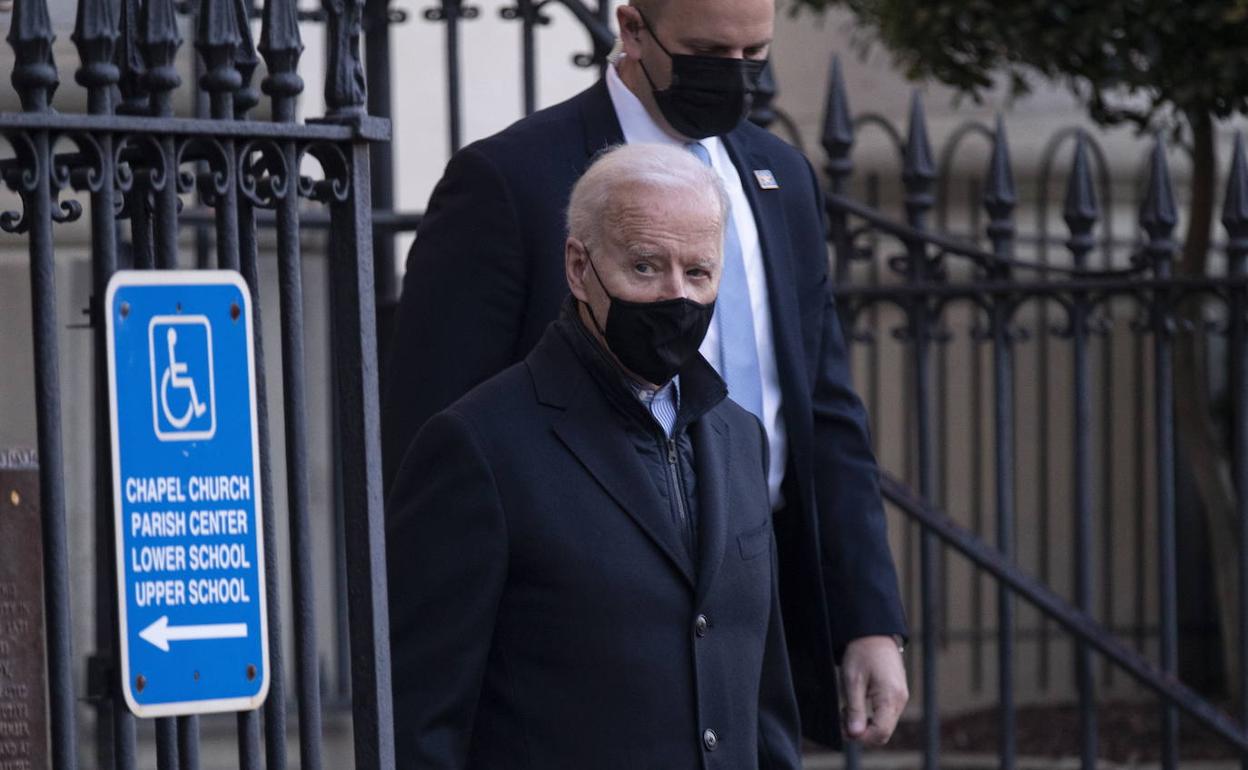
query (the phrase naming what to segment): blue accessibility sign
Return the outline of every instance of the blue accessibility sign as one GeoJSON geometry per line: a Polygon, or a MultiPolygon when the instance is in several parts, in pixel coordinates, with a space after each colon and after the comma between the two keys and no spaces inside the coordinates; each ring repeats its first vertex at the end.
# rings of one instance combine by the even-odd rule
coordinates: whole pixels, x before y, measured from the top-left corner
{"type": "Polygon", "coordinates": [[[130,709],[140,718],[255,709],[263,703],[269,686],[268,645],[252,311],[248,287],[234,271],[120,271],[109,282],[106,304],[121,663],[124,696],[130,709]]]}

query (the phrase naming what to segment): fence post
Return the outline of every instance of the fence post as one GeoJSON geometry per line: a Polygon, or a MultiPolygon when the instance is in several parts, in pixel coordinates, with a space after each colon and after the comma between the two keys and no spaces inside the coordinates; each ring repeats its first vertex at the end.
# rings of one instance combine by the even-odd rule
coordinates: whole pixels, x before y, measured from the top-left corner
{"type": "MultiPolygon", "coordinates": [[[[258,432],[258,444],[260,452],[260,495],[263,507],[260,513],[265,565],[278,565],[272,493],[269,427],[267,405],[266,369],[264,365],[262,306],[255,266],[255,237],[254,212],[245,195],[238,198],[239,244],[240,269],[248,285],[252,301],[258,432]]],[[[282,614],[278,586],[279,569],[267,568],[265,573],[266,615],[269,637],[269,664],[270,689],[264,705],[266,738],[265,747],[269,755],[268,769],[285,768],[285,713],[283,651],[281,631],[282,614]]],[[[249,17],[250,3],[243,0],[232,0],[235,25],[240,39],[234,57],[234,67],[239,75],[239,85],[233,92],[233,110],[235,119],[245,119],[248,111],[259,103],[258,93],[251,83],[258,62],[250,30],[249,17]]],[[[258,710],[237,713],[236,719],[240,770],[259,770],[260,721],[258,710]]],[[[240,158],[239,171],[241,175],[245,158],[240,158]]]]}
{"type": "MultiPolygon", "coordinates": [[[[831,197],[845,194],[853,167],[850,155],[854,139],[853,125],[839,57],[834,55],[831,60],[821,139],[826,156],[825,170],[828,176],[830,196],[824,201],[828,227],[827,238],[833,249],[832,270],[834,287],[848,285],[853,257],[853,243],[848,227],[848,218],[845,212],[831,197]]],[[[852,371],[853,356],[852,352],[854,319],[851,302],[836,302],[836,311],[849,348],[848,362],[852,371]]],[[[847,770],[857,770],[861,764],[860,747],[855,743],[847,743],[844,752],[847,770]]]]}
{"type": "MultiPolygon", "coordinates": [[[[260,512],[266,564],[278,564],[276,510],[273,506],[271,444],[263,331],[263,309],[258,262],[254,194],[239,194],[247,177],[256,173],[250,166],[250,154],[256,145],[244,144],[236,157],[235,170],[239,176],[236,183],[239,268],[248,286],[253,308],[253,344],[256,372],[256,391],[261,498],[264,509],[260,512]]],[[[286,683],[282,623],[284,615],[282,610],[279,570],[267,569],[265,576],[266,609],[269,639],[270,688],[264,705],[265,756],[268,770],[286,768],[286,683]]],[[[259,92],[251,83],[259,62],[249,21],[249,1],[231,0],[238,43],[232,61],[238,74],[237,86],[233,90],[232,119],[243,120],[249,111],[259,103],[259,92]]],[[[240,756],[251,762],[255,758],[253,744],[258,734],[259,713],[252,711],[239,713],[240,756]]],[[[277,191],[269,188],[268,198],[276,197],[277,191]]],[[[284,393],[291,383],[283,381],[284,393]]]]}
{"type": "MultiPolygon", "coordinates": [[[[231,0],[203,0],[196,18],[196,48],[203,61],[204,70],[197,85],[210,94],[212,118],[223,121],[234,119],[234,95],[244,84],[238,61],[242,48],[236,9],[231,0]]],[[[211,196],[216,222],[218,268],[240,270],[238,179],[234,141],[219,138],[227,168],[215,170],[225,179],[225,189],[214,189],[211,196]]],[[[180,759],[185,770],[190,770],[198,765],[198,717],[179,717],[178,722],[180,759]]],[[[265,479],[267,475],[267,421],[262,410],[257,409],[260,438],[261,496],[265,510],[258,512],[263,523],[271,516],[270,500],[265,479]]],[[[172,266],[177,246],[176,217],[177,192],[176,187],[177,173],[176,158],[169,158],[172,174],[166,184],[174,227],[164,248],[168,250],[164,258],[166,266],[172,266]]],[[[239,718],[239,738],[245,744],[256,740],[255,725],[245,726],[244,721],[257,719],[255,715],[242,714],[239,718]]],[[[264,398],[262,349],[256,346],[257,398],[261,406],[264,398]]],[[[176,27],[171,0],[147,0],[147,8],[168,6],[167,16],[176,34],[176,27]]],[[[280,690],[280,675],[270,674],[271,688],[267,702],[272,703],[274,690],[280,690]]],[[[257,341],[260,335],[259,304],[253,295],[257,341]]],[[[270,659],[280,659],[280,643],[270,647],[270,659]]],[[[272,547],[266,525],[264,546],[267,552],[272,547]]],[[[271,619],[276,610],[270,593],[268,611],[271,619]]],[[[170,90],[178,84],[175,80],[169,84],[170,90]]],[[[265,580],[274,579],[271,570],[265,580]]],[[[205,181],[210,177],[205,173],[200,178],[205,181]]],[[[270,637],[276,630],[270,625],[270,637]]],[[[158,211],[165,207],[158,203],[158,211]]]]}
{"type": "MultiPolygon", "coordinates": [[[[345,509],[345,553],[348,577],[347,594],[350,621],[354,746],[356,770],[387,770],[394,765],[393,718],[390,673],[389,626],[382,489],[371,192],[369,181],[369,133],[377,119],[367,116],[364,106],[366,96],[358,52],[362,0],[321,0],[329,18],[330,52],[324,90],[328,112],[325,122],[354,126],[357,134],[348,147],[335,146],[342,168],[326,168],[326,174],[341,174],[346,195],[334,198],[331,207],[330,303],[332,347],[335,363],[343,499],[351,502],[345,509]]],[[[332,167],[327,154],[321,165],[332,167]]]]}
{"type": "MultiPolygon", "coordinates": [[[[1092,453],[1090,432],[1092,423],[1088,343],[1090,328],[1090,306],[1087,292],[1077,289],[1071,293],[1070,328],[1072,339],[1074,420],[1073,478],[1074,482],[1075,584],[1076,602],[1082,611],[1092,613],[1092,574],[1093,512],[1091,459],[1092,453]]],[[[1072,256],[1074,266],[1079,269],[1087,268],[1087,256],[1096,243],[1091,231],[1099,217],[1099,210],[1089,170],[1085,135],[1081,131],[1077,138],[1073,164],[1068,181],[1063,213],[1070,235],[1066,245],[1072,256]]],[[[1092,770],[1096,767],[1097,738],[1092,649],[1085,643],[1075,642],[1076,680],[1079,694],[1082,768],[1092,770]]]]}
{"type": "MultiPolygon", "coordinates": [[[[148,0],[143,4],[139,20],[139,44],[144,60],[142,82],[149,99],[148,115],[167,119],[173,116],[173,93],[182,82],[174,63],[182,41],[177,25],[176,12],[172,0],[148,0]]],[[[175,142],[172,136],[160,138],[160,167],[151,179],[152,198],[149,204],[146,192],[141,195],[145,212],[150,212],[151,241],[152,267],[169,270],[177,267],[178,216],[178,185],[175,142]]],[[[198,766],[198,718],[191,717],[157,719],[158,766],[163,770],[178,767],[190,769],[198,766]]],[[[143,222],[145,233],[150,222],[143,222]]]]}
{"type": "Polygon", "coordinates": [[[338,357],[337,396],[341,417],[342,484],[344,499],[352,502],[345,509],[345,547],[347,560],[356,765],[359,770],[385,770],[393,766],[393,718],[391,702],[389,631],[380,463],[380,436],[374,320],[370,206],[367,179],[368,147],[362,143],[354,145],[348,163],[351,194],[347,201],[335,204],[333,211],[334,243],[330,274],[334,348],[338,357]]]}
{"type": "MultiPolygon", "coordinates": [[[[75,698],[73,672],[71,611],[68,581],[68,555],[63,468],[55,278],[52,233],[52,163],[49,134],[44,128],[25,134],[15,148],[26,170],[20,174],[19,189],[23,204],[22,220],[8,227],[25,229],[29,236],[37,423],[44,566],[53,767],[57,770],[73,770],[76,764],[75,698]]],[[[17,0],[13,7],[7,39],[15,54],[11,80],[26,113],[50,113],[51,96],[60,82],[52,55],[53,36],[46,0],[17,0]]]]}
{"type": "MultiPolygon", "coordinates": [[[[1239,569],[1239,606],[1238,645],[1241,709],[1241,720],[1248,730],[1248,317],[1248,288],[1242,282],[1248,275],[1248,166],[1242,133],[1235,134],[1234,153],[1223,206],[1222,222],[1227,232],[1228,277],[1240,280],[1230,291],[1230,346],[1228,352],[1234,408],[1234,432],[1233,467],[1240,556],[1239,569]]],[[[1248,770],[1248,756],[1241,755],[1241,767],[1248,770]]]]}
{"type": "MultiPolygon", "coordinates": [[[[321,710],[313,565],[313,539],[309,518],[306,392],[306,369],[304,353],[302,258],[299,234],[300,154],[295,142],[287,140],[280,147],[285,166],[284,194],[275,196],[279,282],[287,475],[287,488],[292,580],[292,606],[299,721],[300,761],[304,770],[321,770],[321,710]]],[[[261,87],[271,98],[273,121],[293,124],[297,97],[304,88],[298,69],[302,48],[295,0],[269,0],[265,3],[259,49],[269,69],[261,87]]]]}
{"type": "MultiPolygon", "coordinates": [[[[1013,343],[1010,326],[1014,310],[1014,299],[1011,295],[997,294],[991,297],[991,330],[993,343],[995,503],[997,547],[1007,560],[1015,560],[1015,510],[1014,367],[1013,343]]],[[[986,230],[995,254],[1002,259],[1013,259],[1015,230],[1014,213],[1017,201],[1006,133],[1002,117],[998,113],[983,204],[990,218],[986,230]]],[[[1000,583],[998,592],[999,763],[1003,770],[1014,768],[1016,750],[1014,692],[1014,600],[1008,587],[1000,583]]],[[[992,282],[1006,284],[1011,280],[1011,269],[1007,263],[993,265],[989,272],[992,282]]]]}
{"type": "MultiPolygon", "coordinates": [[[[932,533],[924,529],[920,537],[920,598],[921,606],[923,733],[925,737],[924,770],[939,770],[940,728],[937,692],[937,634],[938,622],[935,595],[937,588],[937,541],[932,533]]],[[[933,312],[926,297],[919,295],[908,304],[909,336],[912,347],[912,373],[918,460],[919,492],[923,499],[931,500],[935,490],[935,460],[929,407],[931,384],[929,345],[932,339],[933,312]]],[[[916,90],[912,96],[908,137],[903,168],[904,204],[909,225],[920,232],[926,229],[926,217],[933,204],[931,189],[935,174],[920,93],[916,90]]],[[[934,280],[934,265],[928,257],[925,242],[920,238],[907,238],[906,243],[910,282],[920,287],[934,280]]]]}
{"type": "MultiPolygon", "coordinates": [[[[96,692],[96,729],[97,761],[102,768],[132,769],[135,762],[135,724],[119,688],[116,561],[113,557],[114,530],[110,430],[108,415],[107,357],[103,302],[109,280],[117,267],[117,257],[113,136],[104,133],[96,139],[99,148],[98,183],[91,191],[92,294],[88,313],[93,332],[95,544],[96,565],[95,614],[97,652],[88,665],[99,668],[89,679],[100,688],[96,692]]],[[[73,37],[81,62],[74,79],[88,90],[88,112],[95,117],[113,115],[112,87],[119,82],[120,72],[113,59],[119,34],[118,23],[112,4],[106,0],[79,0],[73,37]]]]}
{"type": "MultiPolygon", "coordinates": [[[[1159,588],[1160,608],[1160,657],[1163,673],[1177,677],[1177,605],[1175,532],[1175,429],[1173,379],[1173,339],[1175,324],[1172,290],[1159,285],[1152,293],[1151,321],[1154,338],[1154,393],[1155,397],[1159,588]]],[[[1172,237],[1177,217],[1163,140],[1160,134],[1156,140],[1150,162],[1148,186],[1138,219],[1148,238],[1144,251],[1156,281],[1166,281],[1172,277],[1172,264],[1176,245],[1172,237]]],[[[1165,704],[1162,708],[1162,768],[1172,770],[1178,765],[1178,711],[1173,705],[1165,704]]]]}

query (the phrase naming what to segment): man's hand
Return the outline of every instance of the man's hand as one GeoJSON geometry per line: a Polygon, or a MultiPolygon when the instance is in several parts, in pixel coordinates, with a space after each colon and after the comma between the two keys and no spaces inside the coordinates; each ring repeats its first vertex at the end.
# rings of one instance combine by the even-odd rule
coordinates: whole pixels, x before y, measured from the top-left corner
{"type": "Polygon", "coordinates": [[[882,746],[888,741],[909,698],[903,660],[896,640],[889,636],[869,636],[853,640],[846,647],[841,666],[842,691],[845,702],[842,713],[843,730],[848,738],[872,747],[882,746]]]}

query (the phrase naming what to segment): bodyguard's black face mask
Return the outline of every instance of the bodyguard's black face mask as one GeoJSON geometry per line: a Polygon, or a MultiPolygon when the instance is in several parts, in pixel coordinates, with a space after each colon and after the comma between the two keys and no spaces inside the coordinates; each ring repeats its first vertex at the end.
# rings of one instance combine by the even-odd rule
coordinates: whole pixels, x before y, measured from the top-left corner
{"type": "Polygon", "coordinates": [[[766,61],[670,53],[657,36],[643,14],[642,20],[651,37],[671,61],[671,82],[666,89],[658,90],[643,61],[639,64],[651,87],[658,108],[673,129],[692,140],[725,134],[734,129],[750,111],[766,61]]]}
{"type": "Polygon", "coordinates": [[[714,302],[702,304],[683,298],[644,303],[625,301],[612,296],[601,279],[586,248],[587,260],[610,303],[604,330],[590,306],[585,304],[595,325],[610,350],[627,369],[653,384],[662,385],[670,381],[697,352],[709,327],[714,311],[714,302]]]}

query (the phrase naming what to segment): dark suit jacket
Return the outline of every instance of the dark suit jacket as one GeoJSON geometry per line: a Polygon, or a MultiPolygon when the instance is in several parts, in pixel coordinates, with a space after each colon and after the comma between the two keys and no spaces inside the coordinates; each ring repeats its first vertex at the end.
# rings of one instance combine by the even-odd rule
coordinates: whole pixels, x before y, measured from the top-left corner
{"type": "Polygon", "coordinates": [[[717,384],[712,407],[691,425],[700,550],[695,563],[633,441],[655,435],[609,399],[562,331],[554,325],[525,361],[492,378],[428,422],[412,445],[389,502],[388,543],[396,746],[398,767],[552,770],[799,769],[799,727],[780,618],[765,471],[765,436],[754,417],[723,396],[722,383],[699,357],[705,380],[717,384]],[[710,620],[697,634],[699,615],[710,620]],[[717,735],[708,748],[705,730],[717,735]]]}
{"type": "MultiPolygon", "coordinates": [[[[813,169],[800,153],[762,129],[745,122],[723,138],[743,180],[758,228],[766,270],[790,456],[784,487],[787,507],[775,515],[787,636],[805,732],[809,737],[836,745],[840,737],[833,661],[850,639],[873,634],[906,634],[896,577],[887,542],[877,468],[870,446],[865,410],[851,387],[846,349],[830,290],[822,197],[813,169]],[[771,169],[780,189],[761,191],[754,181],[753,169],[771,169]]],[[[555,316],[567,291],[564,271],[565,209],[572,187],[597,151],[624,140],[604,80],[572,99],[537,113],[455,154],[436,188],[409,258],[383,390],[383,445],[388,481],[414,434],[425,421],[480,382],[523,358],[555,316]]]]}

